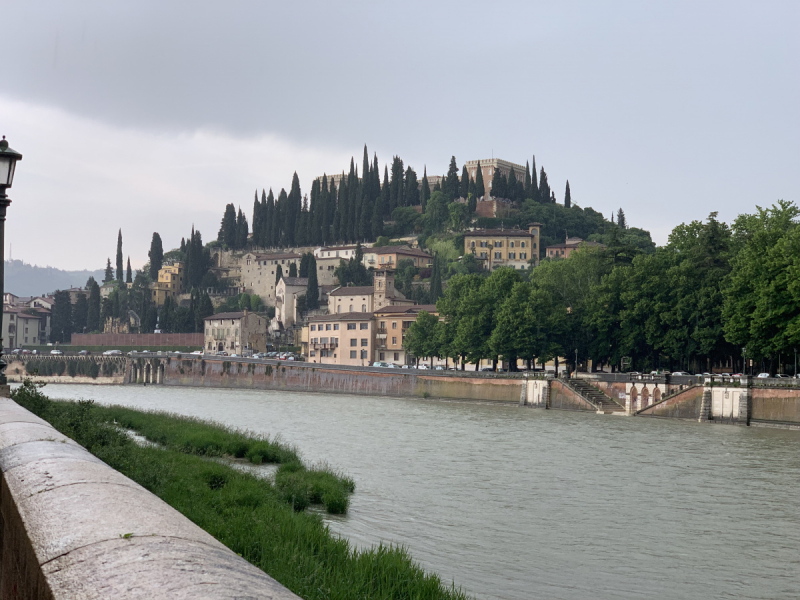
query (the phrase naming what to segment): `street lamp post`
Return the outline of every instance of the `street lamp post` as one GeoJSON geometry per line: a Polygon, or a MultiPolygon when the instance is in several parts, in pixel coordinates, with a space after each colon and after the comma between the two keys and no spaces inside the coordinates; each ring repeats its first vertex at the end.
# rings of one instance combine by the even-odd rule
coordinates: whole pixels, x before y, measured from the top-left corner
{"type": "MultiPolygon", "coordinates": [[[[7,208],[11,202],[6,193],[6,189],[12,187],[16,162],[22,159],[22,155],[10,148],[4,135],[0,141],[0,299],[4,298],[4,231],[7,208]]],[[[2,333],[2,319],[0,316],[0,385],[7,385],[5,371],[7,364],[2,357],[3,346],[2,333]]]]}

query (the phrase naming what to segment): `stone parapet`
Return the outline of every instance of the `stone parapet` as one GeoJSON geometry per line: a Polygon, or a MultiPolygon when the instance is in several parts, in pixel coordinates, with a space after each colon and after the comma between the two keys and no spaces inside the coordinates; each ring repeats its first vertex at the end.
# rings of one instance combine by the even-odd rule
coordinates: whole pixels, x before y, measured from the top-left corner
{"type": "Polygon", "coordinates": [[[247,562],[151,493],[113,469],[48,424],[9,399],[0,398],[0,519],[3,531],[0,546],[0,598],[18,599],[131,598],[165,599],[256,598],[287,600],[299,598],[259,569],[247,562]]]}

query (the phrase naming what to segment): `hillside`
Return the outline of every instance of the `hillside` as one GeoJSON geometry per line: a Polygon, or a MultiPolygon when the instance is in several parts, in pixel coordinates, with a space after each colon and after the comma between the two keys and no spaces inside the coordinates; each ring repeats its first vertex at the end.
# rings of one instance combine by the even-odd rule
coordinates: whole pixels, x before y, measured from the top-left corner
{"type": "Polygon", "coordinates": [[[104,275],[103,270],[89,271],[90,270],[67,271],[51,267],[42,267],[25,263],[20,260],[5,261],[5,291],[20,296],[34,296],[52,292],[58,289],[67,289],[71,287],[83,287],[90,276],[94,276],[98,282],[102,281],[104,275]]]}

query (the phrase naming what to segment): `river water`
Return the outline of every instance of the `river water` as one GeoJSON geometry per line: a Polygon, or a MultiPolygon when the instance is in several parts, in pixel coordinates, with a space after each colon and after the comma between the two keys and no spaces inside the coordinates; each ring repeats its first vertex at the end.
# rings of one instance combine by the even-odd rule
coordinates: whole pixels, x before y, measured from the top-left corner
{"type": "Polygon", "coordinates": [[[384,541],[403,544],[423,566],[481,599],[736,599],[800,598],[800,432],[528,409],[510,405],[319,394],[164,387],[50,385],[44,390],[53,398],[92,398],[98,402],[181,413],[275,436],[298,447],[307,462],[325,461],[353,477],[357,485],[347,517],[326,518],[332,529],[361,546],[384,541]]]}

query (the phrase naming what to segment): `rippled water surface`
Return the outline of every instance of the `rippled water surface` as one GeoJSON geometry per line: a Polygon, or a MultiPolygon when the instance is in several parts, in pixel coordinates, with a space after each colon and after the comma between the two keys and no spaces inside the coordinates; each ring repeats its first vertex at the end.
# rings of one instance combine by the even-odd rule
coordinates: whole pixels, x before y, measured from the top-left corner
{"type": "Polygon", "coordinates": [[[508,405],[355,396],[162,387],[49,385],[45,391],[53,398],[94,398],[97,402],[182,413],[280,437],[299,448],[307,462],[325,461],[354,477],[357,486],[348,516],[329,520],[332,529],[362,546],[387,541],[407,545],[416,560],[480,598],[524,599],[717,598],[799,598],[800,590],[800,432],[527,409],[508,405]]]}

